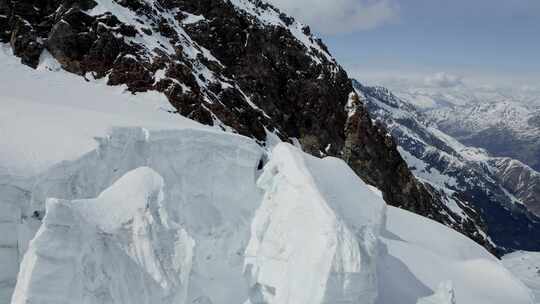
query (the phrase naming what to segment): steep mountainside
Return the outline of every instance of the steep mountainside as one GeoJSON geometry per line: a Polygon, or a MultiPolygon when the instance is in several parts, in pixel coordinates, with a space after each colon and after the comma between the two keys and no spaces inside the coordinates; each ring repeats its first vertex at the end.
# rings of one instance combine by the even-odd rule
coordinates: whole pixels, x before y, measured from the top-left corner
{"type": "Polygon", "coordinates": [[[384,88],[376,87],[366,87],[356,82],[355,87],[373,117],[386,125],[390,133],[398,142],[400,152],[415,175],[422,181],[443,193],[447,206],[462,217],[458,221],[471,221],[483,229],[494,243],[503,251],[516,249],[533,250],[540,250],[540,243],[536,236],[540,231],[540,219],[535,215],[540,199],[536,188],[539,184],[536,180],[538,175],[535,171],[514,160],[493,158],[482,150],[465,146],[433,126],[426,117],[412,105],[400,99],[384,88]]]}
{"type": "Polygon", "coordinates": [[[528,166],[516,160],[508,158],[494,158],[489,161],[493,168],[496,168],[495,174],[500,184],[528,207],[526,208],[540,217],[540,173],[539,173],[528,166]]]}
{"type": "Polygon", "coordinates": [[[381,126],[374,125],[353,92],[352,85],[346,74],[330,55],[321,41],[312,36],[308,27],[303,26],[264,2],[252,0],[158,1],[134,0],[35,1],[25,0],[0,0],[1,40],[10,44],[14,54],[26,65],[36,67],[46,59],[58,62],[64,70],[80,75],[89,81],[104,80],[110,85],[123,85],[134,94],[156,92],[165,96],[178,114],[202,123],[255,138],[263,145],[275,140],[276,136],[285,141],[298,141],[305,151],[317,156],[337,156],[346,160],[360,177],[381,190],[389,203],[431,218],[457,229],[487,245],[476,227],[467,221],[456,226],[453,213],[438,196],[415,179],[400,156],[394,143],[381,126]]]}

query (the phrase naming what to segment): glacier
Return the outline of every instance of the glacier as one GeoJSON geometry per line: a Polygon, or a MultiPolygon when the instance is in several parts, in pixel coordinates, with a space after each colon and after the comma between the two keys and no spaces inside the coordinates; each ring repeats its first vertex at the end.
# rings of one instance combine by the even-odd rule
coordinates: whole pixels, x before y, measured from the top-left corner
{"type": "Polygon", "coordinates": [[[226,304],[230,303],[329,304],[346,303],[411,304],[451,300],[458,304],[533,304],[531,292],[493,256],[468,238],[435,222],[385,204],[379,191],[365,184],[340,160],[333,158],[315,158],[286,143],[277,143],[263,147],[251,139],[202,126],[190,120],[171,116],[160,107],[163,101],[150,94],[122,94],[123,88],[113,88],[59,71],[34,71],[20,65],[0,51],[2,98],[0,102],[0,138],[3,148],[0,155],[0,303],[175,303],[226,304]],[[446,282],[452,282],[452,291],[444,287],[446,282]],[[37,89],[24,90],[21,83],[37,89]]]}
{"type": "Polygon", "coordinates": [[[309,155],[287,143],[279,143],[267,151],[250,139],[237,135],[190,129],[151,131],[138,127],[112,128],[106,136],[98,138],[98,148],[73,161],[64,161],[36,177],[27,212],[45,215],[23,258],[11,303],[246,303],[326,303],[429,303],[426,299],[445,298],[439,284],[452,280],[455,290],[455,303],[532,303],[529,290],[484,249],[460,234],[432,221],[402,210],[387,206],[377,190],[367,185],[341,160],[329,157],[321,159],[309,155]]]}

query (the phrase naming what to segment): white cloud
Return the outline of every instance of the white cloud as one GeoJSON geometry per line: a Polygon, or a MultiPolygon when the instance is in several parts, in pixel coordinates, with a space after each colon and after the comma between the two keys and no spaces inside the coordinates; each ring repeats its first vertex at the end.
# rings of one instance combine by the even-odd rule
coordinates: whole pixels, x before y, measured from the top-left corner
{"type": "Polygon", "coordinates": [[[449,88],[455,87],[458,86],[463,85],[463,77],[443,72],[439,72],[439,73],[425,77],[424,81],[425,85],[434,87],[449,88]]]}
{"type": "Polygon", "coordinates": [[[397,20],[399,8],[395,0],[269,0],[278,8],[307,24],[317,31],[326,34],[348,33],[363,30],[367,30],[397,20]]]}

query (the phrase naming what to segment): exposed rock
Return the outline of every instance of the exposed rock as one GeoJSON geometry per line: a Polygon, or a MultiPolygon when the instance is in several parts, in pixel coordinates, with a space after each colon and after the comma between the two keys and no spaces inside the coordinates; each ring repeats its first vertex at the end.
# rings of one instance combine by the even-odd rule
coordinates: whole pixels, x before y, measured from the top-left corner
{"type": "Polygon", "coordinates": [[[43,49],[42,43],[38,41],[38,38],[32,25],[25,20],[18,16],[15,16],[14,18],[10,42],[12,48],[15,55],[21,57],[22,63],[23,63],[35,68],[39,62],[39,58],[43,49]]]}
{"type": "Polygon", "coordinates": [[[125,55],[127,56],[118,57],[114,63],[113,68],[109,76],[108,84],[113,85],[126,84],[133,91],[146,91],[153,88],[154,79],[150,70],[139,60],[135,57],[131,55],[125,55]]]}

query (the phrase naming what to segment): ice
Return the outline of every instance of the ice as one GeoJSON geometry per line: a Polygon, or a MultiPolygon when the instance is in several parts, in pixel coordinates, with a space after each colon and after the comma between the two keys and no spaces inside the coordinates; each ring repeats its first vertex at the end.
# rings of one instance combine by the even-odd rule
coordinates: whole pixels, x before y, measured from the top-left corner
{"type": "Polygon", "coordinates": [[[385,203],[368,189],[364,183],[340,160],[332,158],[317,159],[302,152],[291,145],[281,143],[273,150],[271,158],[257,184],[265,191],[263,201],[255,216],[252,226],[251,239],[246,250],[245,270],[250,286],[250,303],[374,303],[377,296],[377,282],[375,264],[377,256],[377,237],[384,221],[385,203]]]}
{"type": "MultiPolygon", "coordinates": [[[[379,191],[361,181],[342,160],[334,158],[315,158],[288,144],[278,142],[268,154],[251,139],[236,135],[191,129],[159,131],[142,128],[113,128],[109,134],[98,139],[98,148],[75,160],[62,162],[35,178],[30,192],[18,197],[14,193],[12,202],[22,201],[1,219],[33,218],[32,213],[47,214],[35,238],[30,225],[22,225],[26,230],[24,238],[4,237],[3,242],[17,244],[17,251],[25,250],[24,239],[33,239],[24,257],[12,303],[159,303],[183,303],[226,304],[230,303],[325,304],[341,303],[414,304],[451,296],[451,291],[440,287],[441,282],[453,281],[455,302],[461,304],[532,304],[530,291],[481,246],[445,226],[400,209],[386,206],[379,191]]],[[[3,269],[18,262],[16,254],[0,259],[3,269]]]]}
{"type": "Polygon", "coordinates": [[[26,243],[33,237],[33,233],[28,237],[26,226],[36,225],[36,220],[31,217],[25,218],[22,215],[26,212],[25,208],[30,198],[30,193],[15,185],[4,184],[3,180],[0,184],[0,303],[9,303],[14,286],[15,287],[18,270],[18,265],[26,249],[26,243]]]}
{"type": "Polygon", "coordinates": [[[150,168],[142,167],[127,173],[95,199],[70,200],[48,199],[47,212],[42,224],[24,257],[12,301],[13,304],[32,303],[54,304],[71,303],[184,303],[192,264],[194,241],[181,226],[168,222],[168,216],[163,206],[163,178],[150,168]]]}
{"type": "MultiPolygon", "coordinates": [[[[70,199],[99,197],[95,200],[83,200],[77,210],[92,219],[92,225],[103,231],[110,231],[115,229],[140,207],[144,205],[144,201],[135,201],[131,198],[146,192],[145,187],[138,186],[133,190],[131,170],[141,167],[149,167],[163,177],[164,189],[162,205],[168,222],[180,225],[195,242],[192,270],[190,274],[187,298],[189,303],[206,299],[214,303],[242,303],[247,297],[247,288],[243,275],[243,251],[249,239],[249,225],[253,214],[261,200],[261,191],[254,185],[260,172],[256,169],[263,158],[263,150],[252,140],[241,136],[194,129],[154,131],[141,128],[115,128],[107,135],[98,139],[98,148],[76,160],[61,163],[40,175],[34,184],[32,195],[32,210],[42,210],[47,197],[70,199]],[[112,183],[114,188],[128,187],[132,191],[114,191],[106,190],[112,183]],[[107,201],[109,207],[102,207],[107,201]]],[[[145,182],[136,184],[155,185],[161,183],[157,177],[145,176],[145,182]]],[[[161,251],[159,244],[150,244],[153,250],[161,251]]],[[[131,303],[143,303],[131,298],[131,303]]]]}

